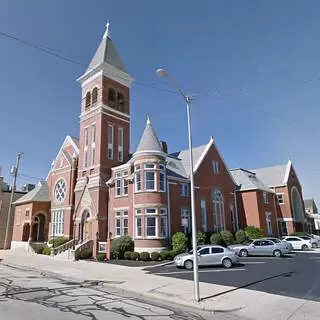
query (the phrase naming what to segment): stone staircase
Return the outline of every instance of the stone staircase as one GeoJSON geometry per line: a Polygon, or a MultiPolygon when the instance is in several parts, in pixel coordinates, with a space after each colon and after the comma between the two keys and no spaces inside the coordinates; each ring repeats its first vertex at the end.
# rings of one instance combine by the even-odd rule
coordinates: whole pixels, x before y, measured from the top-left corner
{"type": "Polygon", "coordinates": [[[75,242],[73,239],[69,241],[56,248],[51,248],[51,257],[54,257],[55,259],[62,260],[76,260],[77,255],[82,251],[85,250],[92,250],[93,248],[93,240],[88,240],[75,244],[75,242]]]}

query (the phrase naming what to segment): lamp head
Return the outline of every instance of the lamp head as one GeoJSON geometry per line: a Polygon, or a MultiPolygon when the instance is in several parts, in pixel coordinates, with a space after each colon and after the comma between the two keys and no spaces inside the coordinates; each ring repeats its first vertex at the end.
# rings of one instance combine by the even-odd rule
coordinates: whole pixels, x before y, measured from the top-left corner
{"type": "Polygon", "coordinates": [[[168,74],[164,69],[160,68],[156,70],[156,74],[161,77],[168,77],[168,74]]]}

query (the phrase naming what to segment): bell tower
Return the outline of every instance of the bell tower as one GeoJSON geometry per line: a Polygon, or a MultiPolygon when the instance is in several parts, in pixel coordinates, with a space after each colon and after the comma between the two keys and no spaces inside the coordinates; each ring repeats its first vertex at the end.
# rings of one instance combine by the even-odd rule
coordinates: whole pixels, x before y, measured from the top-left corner
{"type": "Polygon", "coordinates": [[[127,72],[117,52],[110,35],[109,21],[106,25],[106,30],[98,47],[86,71],[77,81],[81,84],[82,94],[81,102],[78,177],[75,189],[75,213],[74,217],[75,229],[74,239],[81,241],[92,240],[106,241],[107,212],[107,197],[106,182],[111,176],[111,168],[127,162],[129,157],[130,129],[130,106],[129,102],[130,88],[133,80],[127,72]]]}

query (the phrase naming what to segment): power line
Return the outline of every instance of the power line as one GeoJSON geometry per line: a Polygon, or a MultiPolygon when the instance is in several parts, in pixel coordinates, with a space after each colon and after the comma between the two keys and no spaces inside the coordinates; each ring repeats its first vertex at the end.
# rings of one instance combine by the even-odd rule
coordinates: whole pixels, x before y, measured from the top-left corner
{"type": "MultiPolygon", "coordinates": [[[[0,31],[0,36],[2,36],[10,39],[35,49],[46,53],[55,57],[61,59],[65,61],[85,68],[88,69],[94,70],[94,68],[89,67],[85,64],[67,57],[57,52],[59,52],[59,50],[53,48],[42,46],[44,45],[36,44],[31,42],[17,37],[2,31],[0,31]],[[52,51],[57,51],[55,52],[52,51]]],[[[177,94],[174,90],[171,90],[158,87],[149,85],[138,81],[135,81],[132,83],[142,86],[168,93],[177,94]]],[[[123,80],[127,80],[125,78],[121,77],[123,80]]]]}

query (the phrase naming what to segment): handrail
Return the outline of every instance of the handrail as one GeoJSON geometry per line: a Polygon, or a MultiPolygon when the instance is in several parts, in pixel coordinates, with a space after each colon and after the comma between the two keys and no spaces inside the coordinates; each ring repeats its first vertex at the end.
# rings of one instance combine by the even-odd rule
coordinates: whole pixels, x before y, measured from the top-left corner
{"type": "Polygon", "coordinates": [[[59,246],[54,248],[55,247],[51,247],[51,254],[54,254],[55,255],[63,252],[67,250],[72,248],[73,247],[74,239],[72,239],[67,242],[59,246]]]}

